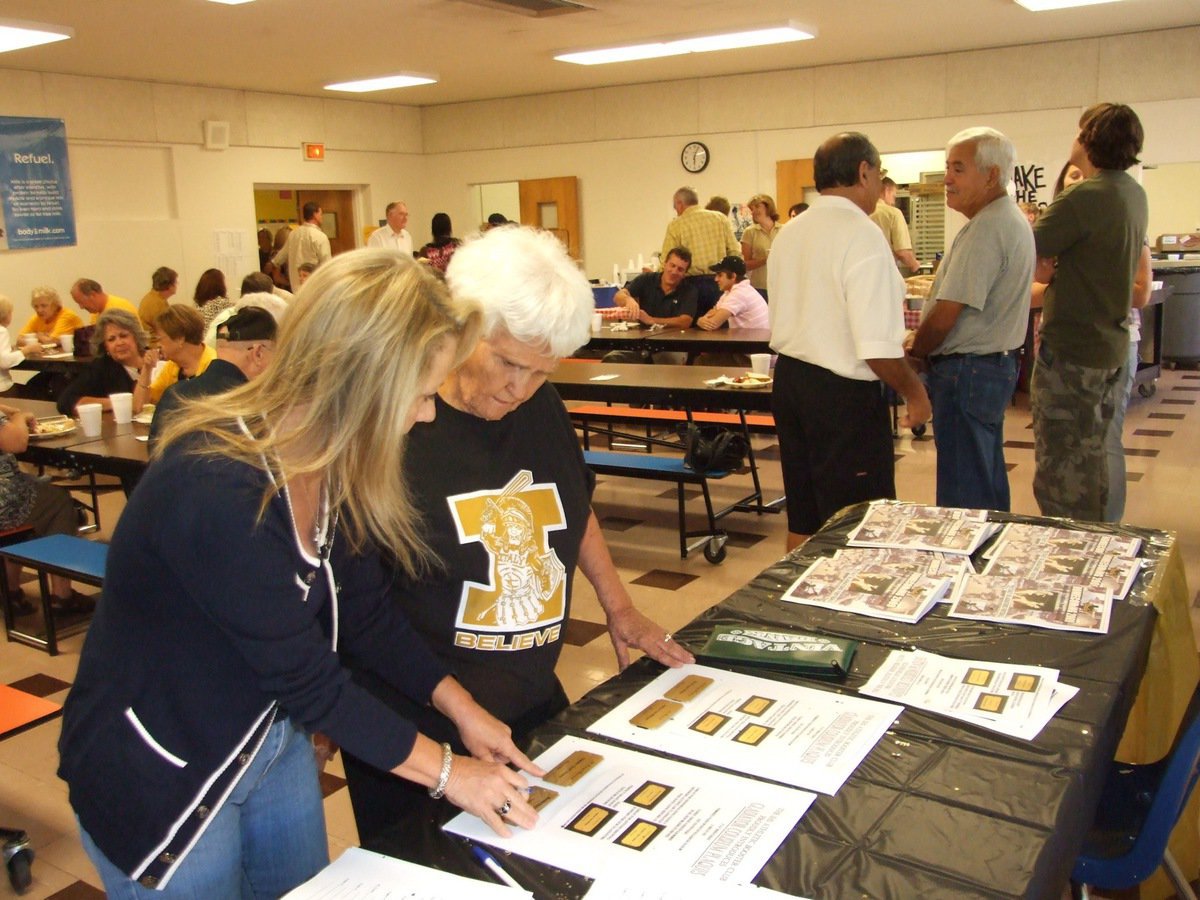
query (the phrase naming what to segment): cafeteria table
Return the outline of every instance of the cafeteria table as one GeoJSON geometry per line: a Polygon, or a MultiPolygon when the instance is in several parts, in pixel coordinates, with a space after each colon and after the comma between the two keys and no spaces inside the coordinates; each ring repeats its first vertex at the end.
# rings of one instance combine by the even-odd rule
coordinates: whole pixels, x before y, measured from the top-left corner
{"type": "Polygon", "coordinates": [[[56,353],[47,356],[27,358],[16,367],[20,369],[58,373],[73,377],[77,374],[92,361],[91,357],[81,358],[70,354],[56,353]]]}
{"type": "Polygon", "coordinates": [[[725,328],[710,332],[700,329],[656,328],[636,327],[626,331],[613,331],[609,322],[598,332],[594,332],[586,346],[586,350],[623,350],[646,351],[651,353],[672,351],[688,353],[690,362],[699,353],[770,353],[770,330],[725,328]]]}
{"type": "Polygon", "coordinates": [[[744,374],[744,369],[737,367],[637,364],[567,363],[558,366],[549,379],[564,400],[651,404],[683,408],[714,407],[744,412],[755,411],[768,413],[771,409],[771,391],[767,388],[738,388],[704,383],[724,375],[733,376],[744,374]]]}
{"type": "MultiPolygon", "coordinates": [[[[960,658],[1047,665],[1061,670],[1061,680],[1081,689],[1033,741],[1019,740],[918,710],[907,708],[835,796],[820,795],[754,880],[762,886],[814,898],[881,897],[963,898],[1060,898],[1098,801],[1105,774],[1124,728],[1174,733],[1197,677],[1195,648],[1188,628],[1191,662],[1177,661],[1177,672],[1146,669],[1161,609],[1186,614],[1186,589],[1173,578],[1181,564],[1172,533],[1117,526],[1080,526],[1141,536],[1148,565],[1126,600],[1116,603],[1106,636],[948,619],[943,605],[912,625],[785,603],[779,597],[807,565],[841,547],[866,508],[860,505],[841,511],[807,543],[676,633],[678,641],[696,649],[716,625],[738,624],[793,629],[850,638],[862,642],[844,685],[780,674],[768,676],[823,690],[852,693],[871,675],[891,649],[916,648],[960,658]],[[1126,721],[1141,682],[1142,696],[1166,694],[1159,721],[1126,721]],[[1183,706],[1169,698],[1182,694],[1183,706]]],[[[369,849],[481,878],[465,842],[438,830],[457,810],[422,798],[414,791],[414,802],[369,849]]],[[[655,677],[662,668],[644,657],[532,733],[524,748],[534,757],[564,735],[584,735],[586,727],[655,677]]],[[[503,865],[538,897],[579,897],[586,888],[578,877],[514,855],[503,865]]],[[[993,520],[1063,524],[1059,520],[991,513],[993,520]]]]}
{"type": "Polygon", "coordinates": [[[748,445],[747,460],[753,487],[752,493],[729,508],[758,513],[778,513],[782,498],[766,502],[759,477],[757,463],[745,418],[746,412],[771,412],[771,392],[769,388],[739,388],[705,383],[724,375],[740,375],[744,370],[737,367],[660,365],[648,364],[612,364],[585,362],[563,362],[548,379],[564,401],[596,401],[608,403],[647,404],[690,411],[698,409],[730,409],[738,415],[748,445]]]}
{"type": "MultiPolygon", "coordinates": [[[[65,436],[41,439],[32,437],[27,448],[18,457],[33,464],[78,471],[84,473],[118,477],[127,496],[149,463],[148,443],[137,438],[148,434],[150,426],[134,422],[118,425],[107,412],[102,418],[101,434],[97,436],[85,436],[80,428],[65,436]]],[[[59,413],[52,402],[18,399],[7,399],[8,405],[30,412],[39,417],[55,416],[59,413]]]]}

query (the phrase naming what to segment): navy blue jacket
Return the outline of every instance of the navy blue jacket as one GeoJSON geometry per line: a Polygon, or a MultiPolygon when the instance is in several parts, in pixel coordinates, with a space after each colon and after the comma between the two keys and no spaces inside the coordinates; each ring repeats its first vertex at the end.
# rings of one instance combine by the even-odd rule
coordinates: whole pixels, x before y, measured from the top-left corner
{"type": "Polygon", "coordinates": [[[285,714],[305,729],[324,732],[352,753],[383,769],[393,768],[410,755],[417,729],[348,678],[335,649],[345,648],[421,705],[447,672],[388,597],[390,579],[376,554],[353,556],[337,534],[321,560],[300,549],[284,494],[273,497],[260,521],[259,511],[269,475],[252,467],[217,457],[201,458],[176,442],[146,473],[119,520],[109,552],[102,598],[83,648],[78,674],[64,708],[59,775],[68,782],[71,804],[84,827],[107,858],[131,876],[148,884],[167,878],[253,757],[274,717],[285,714]]]}

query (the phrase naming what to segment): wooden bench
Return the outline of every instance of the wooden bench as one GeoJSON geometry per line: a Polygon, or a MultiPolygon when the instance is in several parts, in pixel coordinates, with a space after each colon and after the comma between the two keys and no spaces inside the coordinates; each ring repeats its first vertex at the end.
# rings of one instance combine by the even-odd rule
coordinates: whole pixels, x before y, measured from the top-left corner
{"type": "Polygon", "coordinates": [[[686,559],[689,552],[703,545],[705,558],[711,563],[718,564],[726,557],[727,533],[717,527],[717,520],[734,507],[715,513],[707,483],[709,479],[722,479],[731,473],[721,470],[699,473],[685,466],[682,458],[618,452],[585,450],[584,455],[586,464],[597,474],[674,482],[677,488],[678,522],[681,558],[686,559]],[[688,531],[686,526],[684,485],[698,485],[702,492],[705,504],[708,526],[707,530],[688,531]],[[689,539],[698,539],[689,544],[689,539]]]}
{"type": "Polygon", "coordinates": [[[90,619],[89,615],[60,630],[55,622],[48,576],[52,574],[97,587],[102,587],[108,548],[105,544],[67,535],[56,534],[0,548],[0,558],[13,561],[38,573],[45,636],[18,628],[13,620],[11,605],[6,586],[4,591],[5,607],[5,623],[8,641],[46,650],[49,655],[58,655],[58,639],[85,630],[90,619]]]}

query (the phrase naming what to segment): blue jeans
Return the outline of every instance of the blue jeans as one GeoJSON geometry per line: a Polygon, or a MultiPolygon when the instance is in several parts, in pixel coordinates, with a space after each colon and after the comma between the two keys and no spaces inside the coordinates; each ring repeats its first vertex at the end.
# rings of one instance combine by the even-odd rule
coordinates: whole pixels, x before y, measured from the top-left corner
{"type": "Polygon", "coordinates": [[[286,719],[272,725],[261,749],[233,791],[190,852],[184,858],[161,891],[144,887],[110,862],[81,827],[82,845],[98,871],[110,900],[212,900],[216,898],[277,898],[316,874],[329,862],[322,801],[312,746],[308,736],[286,719]]]}
{"type": "Polygon", "coordinates": [[[1016,356],[968,356],[936,362],[930,367],[928,382],[933,410],[934,434],[937,452],[937,504],[942,506],[1009,511],[1010,494],[1003,449],[1004,415],[1015,388],[1018,367],[1016,356]]]}

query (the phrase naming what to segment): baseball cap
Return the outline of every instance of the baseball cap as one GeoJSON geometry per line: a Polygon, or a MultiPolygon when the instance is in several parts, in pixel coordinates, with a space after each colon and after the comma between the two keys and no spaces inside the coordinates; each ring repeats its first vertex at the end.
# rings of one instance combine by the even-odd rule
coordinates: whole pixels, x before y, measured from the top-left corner
{"type": "Polygon", "coordinates": [[[277,327],[274,317],[267,311],[258,307],[248,306],[239,310],[232,316],[218,326],[217,337],[222,340],[248,342],[254,341],[275,340],[277,327]]]}
{"type": "Polygon", "coordinates": [[[740,278],[746,276],[746,269],[744,261],[741,257],[730,255],[711,267],[711,271],[715,273],[724,272],[734,274],[740,278]]]}

